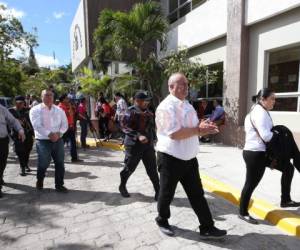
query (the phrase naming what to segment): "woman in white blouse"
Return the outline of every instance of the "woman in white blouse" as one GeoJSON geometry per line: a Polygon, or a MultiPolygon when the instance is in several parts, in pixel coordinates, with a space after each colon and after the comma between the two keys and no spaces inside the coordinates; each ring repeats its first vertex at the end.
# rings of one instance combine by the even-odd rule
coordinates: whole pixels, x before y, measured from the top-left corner
{"type": "Polygon", "coordinates": [[[245,119],[245,131],[246,135],[245,144],[243,152],[243,157],[246,164],[246,180],[241,194],[240,205],[240,218],[252,224],[258,224],[257,220],[250,216],[248,212],[248,207],[251,196],[254,190],[262,178],[265,171],[266,165],[265,150],[266,152],[266,143],[270,141],[273,135],[271,131],[273,124],[269,111],[273,109],[275,102],[275,95],[273,91],[265,87],[264,89],[260,90],[256,96],[253,96],[252,100],[255,104],[245,119]]]}

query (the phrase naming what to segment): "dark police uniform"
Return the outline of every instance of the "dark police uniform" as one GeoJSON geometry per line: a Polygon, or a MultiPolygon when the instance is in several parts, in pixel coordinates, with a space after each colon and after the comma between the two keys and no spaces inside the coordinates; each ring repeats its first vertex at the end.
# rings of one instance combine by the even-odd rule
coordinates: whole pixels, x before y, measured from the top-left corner
{"type": "Polygon", "coordinates": [[[30,121],[29,115],[29,111],[26,107],[21,110],[17,110],[16,108],[10,108],[9,110],[14,117],[19,120],[20,123],[24,130],[25,135],[25,139],[23,143],[19,138],[18,140],[18,133],[14,130],[11,131],[11,136],[14,142],[15,151],[19,159],[21,171],[21,175],[25,175],[25,170],[26,168],[29,173],[30,169],[28,165],[30,155],[31,149],[32,151],[33,143],[34,131],[30,121]]]}
{"type": "Polygon", "coordinates": [[[120,172],[121,179],[121,183],[119,189],[121,194],[125,197],[129,197],[126,187],[127,180],[130,176],[135,170],[141,159],[142,160],[146,169],[147,174],[152,182],[155,192],[155,198],[156,200],[159,190],[159,179],[157,169],[156,158],[154,146],[154,142],[156,141],[154,114],[148,109],[142,111],[138,106],[134,105],[134,106],[129,107],[125,115],[121,117],[120,121],[122,130],[125,134],[124,147],[125,145],[125,165],[124,169],[120,172]],[[138,137],[142,135],[148,139],[148,142],[144,144],[139,141],[138,137]]]}

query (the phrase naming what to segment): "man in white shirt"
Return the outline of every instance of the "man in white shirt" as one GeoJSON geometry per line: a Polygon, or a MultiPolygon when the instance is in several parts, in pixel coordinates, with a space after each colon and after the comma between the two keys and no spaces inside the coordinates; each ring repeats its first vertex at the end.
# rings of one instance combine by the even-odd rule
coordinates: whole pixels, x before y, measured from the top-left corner
{"type": "Polygon", "coordinates": [[[115,115],[115,119],[117,122],[120,118],[120,116],[124,115],[126,112],[128,107],[126,102],[121,94],[122,93],[117,92],[116,94],[115,92],[114,98],[115,96],[115,101],[117,106],[115,115]]]}
{"type": "Polygon", "coordinates": [[[64,186],[64,175],[65,171],[64,164],[64,143],[62,137],[68,128],[67,118],[64,111],[55,105],[53,104],[54,100],[54,93],[50,90],[43,90],[41,95],[42,103],[35,106],[30,110],[30,118],[35,134],[38,159],[37,180],[36,187],[39,191],[43,189],[43,183],[46,171],[51,161],[51,156],[55,164],[55,187],[57,192],[65,192],[69,191],[64,186]]]}
{"type": "Polygon", "coordinates": [[[199,145],[198,136],[202,135],[217,133],[218,129],[214,124],[206,122],[199,123],[196,112],[191,104],[185,99],[188,93],[188,82],[185,76],[180,73],[175,73],[169,78],[168,85],[170,94],[161,102],[156,111],[156,117],[157,135],[158,139],[156,147],[158,168],[160,173],[160,188],[158,200],[158,215],[156,221],[161,231],[166,235],[173,236],[174,232],[168,221],[170,217],[170,205],[173,199],[178,181],[181,183],[196,214],[200,223],[200,237],[207,239],[220,238],[224,237],[228,233],[224,230],[220,230],[214,226],[214,222],[205,197],[199,173],[198,162],[196,156],[199,150],[199,145]]]}

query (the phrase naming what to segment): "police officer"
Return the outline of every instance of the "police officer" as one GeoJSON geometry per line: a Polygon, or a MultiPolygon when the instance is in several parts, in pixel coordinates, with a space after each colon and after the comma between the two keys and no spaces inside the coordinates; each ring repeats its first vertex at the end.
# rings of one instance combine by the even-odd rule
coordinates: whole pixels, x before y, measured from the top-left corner
{"type": "Polygon", "coordinates": [[[33,145],[33,143],[34,131],[29,118],[29,109],[25,107],[25,97],[21,96],[16,96],[15,99],[15,107],[9,109],[9,110],[14,117],[19,121],[25,133],[25,140],[23,141],[18,138],[18,133],[14,130],[12,130],[11,135],[14,142],[15,151],[18,157],[20,165],[20,175],[22,176],[26,176],[26,171],[29,172],[31,171],[28,165],[29,161],[30,152],[31,152],[33,145]]]}
{"type": "Polygon", "coordinates": [[[155,192],[155,201],[158,197],[159,187],[159,179],[157,170],[155,150],[154,149],[154,143],[156,140],[155,127],[154,114],[148,110],[148,106],[150,99],[146,93],[142,91],[140,91],[135,94],[133,106],[129,107],[124,115],[120,117],[121,127],[122,130],[125,134],[124,147],[125,145],[125,168],[120,172],[121,182],[119,188],[120,193],[124,197],[128,197],[130,196],[126,188],[126,184],[129,177],[135,170],[140,160],[142,160],[146,169],[147,174],[152,182],[155,192]]]}
{"type": "Polygon", "coordinates": [[[4,183],[3,178],[3,174],[6,166],[9,149],[9,144],[8,131],[7,127],[11,128],[12,127],[16,130],[18,134],[18,138],[23,141],[25,138],[24,131],[18,120],[14,118],[11,114],[4,106],[0,105],[0,158],[0,198],[2,198],[2,186],[4,183]]]}

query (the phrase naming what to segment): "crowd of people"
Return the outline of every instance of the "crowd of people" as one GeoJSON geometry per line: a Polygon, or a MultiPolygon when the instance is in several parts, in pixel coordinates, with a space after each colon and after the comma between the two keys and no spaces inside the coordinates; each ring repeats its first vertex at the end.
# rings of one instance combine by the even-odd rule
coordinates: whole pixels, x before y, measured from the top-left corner
{"type": "MultiPolygon", "coordinates": [[[[149,106],[151,98],[146,91],[139,91],[134,95],[132,105],[128,105],[124,97],[119,93],[115,93],[114,97],[115,105],[111,106],[101,92],[99,95],[94,112],[99,121],[100,137],[104,140],[109,140],[114,126],[120,129],[125,151],[124,167],[120,172],[120,178],[119,191],[122,197],[127,198],[131,196],[126,186],[129,179],[136,169],[140,161],[142,161],[154,189],[154,199],[157,203],[158,215],[155,220],[161,232],[169,236],[174,235],[174,230],[168,221],[171,215],[170,208],[179,181],[183,187],[200,224],[200,237],[206,239],[217,239],[222,238],[227,234],[226,230],[222,230],[215,227],[211,212],[205,197],[200,177],[197,156],[199,152],[199,138],[206,138],[219,132],[219,127],[225,123],[225,112],[219,100],[213,100],[214,109],[210,110],[207,101],[203,99],[197,110],[187,101],[188,91],[188,80],[182,73],[176,73],[170,76],[168,83],[169,94],[158,106],[155,113],[150,110],[149,106]]],[[[46,171],[53,158],[55,168],[55,188],[57,192],[69,192],[64,183],[65,166],[64,168],[65,146],[66,141],[70,144],[70,153],[72,162],[80,162],[77,151],[76,136],[76,121],[79,120],[81,131],[80,141],[83,148],[87,149],[86,137],[89,129],[95,131],[87,111],[87,101],[83,94],[64,94],[59,97],[59,102],[55,105],[57,94],[53,88],[42,90],[40,103],[27,102],[27,97],[15,96],[15,107],[8,110],[0,105],[0,197],[2,197],[3,175],[5,168],[8,154],[9,136],[13,139],[15,150],[20,162],[21,175],[25,176],[27,172],[31,171],[29,165],[29,157],[35,139],[38,158],[37,165],[37,177],[36,188],[42,191],[46,171]]],[[[246,139],[243,155],[246,165],[246,180],[241,195],[239,218],[253,224],[258,224],[257,220],[248,214],[248,208],[251,195],[261,179],[267,166],[278,169],[282,172],[282,186],[281,207],[300,207],[300,203],[293,201],[290,196],[291,184],[295,168],[300,172],[300,154],[291,132],[285,126],[274,126],[269,112],[275,104],[275,93],[268,89],[262,89],[253,99],[255,104],[245,119],[245,127],[246,139]],[[285,150],[283,155],[281,148],[284,143],[290,146],[290,151],[285,150]]]]}

